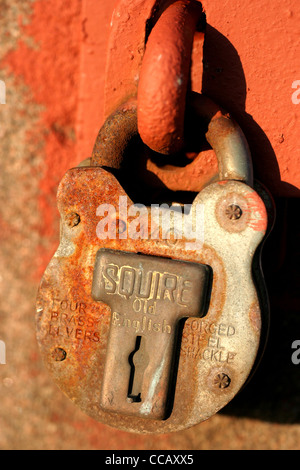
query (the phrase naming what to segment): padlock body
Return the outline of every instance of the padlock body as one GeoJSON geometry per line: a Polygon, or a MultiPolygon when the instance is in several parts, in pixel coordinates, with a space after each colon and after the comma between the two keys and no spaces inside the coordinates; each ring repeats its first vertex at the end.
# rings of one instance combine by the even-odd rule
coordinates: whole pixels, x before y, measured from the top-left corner
{"type": "MultiPolygon", "coordinates": [[[[252,269],[254,255],[267,230],[267,215],[264,202],[254,190],[243,183],[234,181],[221,182],[210,185],[196,197],[192,207],[201,206],[203,213],[203,239],[178,238],[166,237],[159,230],[154,237],[149,224],[149,212],[144,212],[138,221],[145,231],[133,237],[128,236],[128,219],[124,221],[124,200],[128,215],[133,204],[115,177],[109,172],[99,167],[83,167],[70,170],[62,180],[58,193],[58,206],[61,217],[61,238],[59,247],[45,273],[40,286],[37,305],[37,337],[45,363],[57,384],[85,413],[97,420],[127,431],[147,433],[162,433],[181,430],[192,426],[212,416],[235,396],[248,378],[255,363],[261,340],[263,318],[260,300],[253,280],[252,269]],[[127,338],[122,326],[124,317],[133,322],[130,311],[124,313],[126,302],[126,290],[121,290],[122,312],[111,307],[111,301],[95,288],[99,274],[99,253],[113,253],[107,262],[117,265],[119,274],[123,265],[137,271],[139,262],[126,260],[118,265],[116,257],[119,251],[158,260],[156,272],[163,274],[163,262],[166,261],[165,272],[175,275],[168,263],[187,263],[187,273],[190,262],[192,276],[200,284],[193,266],[208,267],[203,289],[209,292],[208,300],[198,299],[197,307],[180,317],[180,336],[174,343],[177,354],[173,394],[169,395],[172,405],[157,412],[153,398],[151,416],[143,417],[140,412],[128,412],[128,405],[117,404],[109,409],[109,392],[107,384],[107,361],[111,356],[112,336],[115,349],[114,368],[117,368],[119,338],[127,338]],[[240,208],[242,215],[234,219],[227,213],[236,206],[240,208]],[[106,216],[106,237],[101,236],[99,226],[106,216]]],[[[149,328],[150,302],[140,318],[140,327],[149,328]]],[[[161,316],[151,326],[161,330],[150,333],[160,333],[169,326],[161,316]]],[[[148,346],[148,365],[157,352],[154,347],[148,346]]],[[[154,380],[147,385],[153,396],[159,391],[154,380]]],[[[118,375],[115,384],[111,378],[114,395],[118,390],[118,375]]],[[[175,295],[175,286],[169,278],[169,290],[175,295]]],[[[163,311],[166,299],[158,307],[163,311]]],[[[108,289],[118,288],[110,283],[108,289]]],[[[147,272],[155,271],[151,266],[147,272]]]]}

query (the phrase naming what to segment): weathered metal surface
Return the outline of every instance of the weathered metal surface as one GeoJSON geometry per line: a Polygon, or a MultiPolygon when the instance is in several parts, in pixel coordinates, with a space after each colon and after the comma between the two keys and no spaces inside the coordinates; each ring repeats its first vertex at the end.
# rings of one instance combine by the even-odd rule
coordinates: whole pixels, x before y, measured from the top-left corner
{"type": "Polygon", "coordinates": [[[114,239],[100,240],[97,235],[97,209],[100,203],[109,203],[118,209],[119,197],[126,194],[114,176],[102,168],[87,168],[70,169],[61,183],[58,194],[58,204],[62,219],[61,242],[58,250],[45,273],[40,287],[37,308],[37,336],[46,365],[57,384],[83,411],[95,419],[128,431],[144,433],[161,433],[180,430],[194,425],[208,418],[228,403],[242,387],[252,369],[260,343],[261,314],[258,295],[252,279],[252,263],[254,254],[264,235],[267,222],[265,206],[255,191],[241,182],[221,182],[210,185],[199,194],[193,204],[203,204],[205,213],[205,237],[202,249],[186,250],[186,240],[150,239],[114,239]],[[165,257],[209,265],[213,272],[213,283],[209,308],[206,317],[189,319],[185,322],[179,355],[177,379],[172,410],[169,418],[163,421],[107,412],[101,408],[101,389],[106,359],[111,313],[109,306],[91,297],[93,275],[97,252],[102,248],[165,257]],[[247,224],[243,230],[234,230],[236,221],[228,219],[226,215],[218,213],[219,205],[226,199],[234,204],[239,199],[243,214],[247,214],[247,224]],[[230,385],[224,388],[216,387],[216,378],[222,373],[230,378],[230,385]],[[80,224],[71,228],[67,222],[67,217],[70,212],[80,215],[80,224]],[[59,355],[63,360],[57,361],[57,347],[60,351],[59,355]],[[227,219],[231,225],[233,231],[228,230],[227,219]]]}
{"type": "MultiPolygon", "coordinates": [[[[105,76],[104,107],[104,120],[125,100],[137,94],[142,64],[146,45],[150,32],[165,10],[172,4],[175,0],[120,0],[115,2],[110,21],[110,30],[108,38],[107,57],[105,76]]],[[[191,71],[194,91],[201,92],[202,58],[204,35],[203,31],[195,31],[192,54],[194,58],[193,67],[191,71]]],[[[85,0],[87,15],[87,26],[91,25],[88,30],[89,38],[96,38],[96,31],[98,31],[98,17],[103,15],[101,7],[89,0],[85,0]]],[[[95,62],[98,67],[99,57],[94,56],[92,64],[89,52],[98,47],[90,40],[86,51],[86,45],[83,45],[83,53],[85,60],[85,70],[88,76],[99,80],[98,71],[95,77],[95,62]]],[[[84,80],[83,85],[90,89],[90,85],[84,80]]],[[[88,106],[93,106],[92,101],[88,106]]],[[[89,94],[87,89],[85,95],[89,94]]],[[[99,90],[95,90],[96,95],[99,90]]]]}
{"type": "Polygon", "coordinates": [[[98,420],[129,431],[159,433],[184,429],[205,420],[230,401],[245,383],[254,365],[261,346],[262,316],[259,298],[252,277],[253,257],[267,230],[267,216],[265,204],[256,192],[243,182],[252,183],[251,159],[241,131],[235,123],[206,98],[196,97],[195,113],[208,128],[207,133],[219,159],[219,181],[208,186],[199,193],[189,208],[189,213],[181,214],[182,206],[176,206],[182,217],[175,217],[172,206],[157,219],[152,219],[152,208],[134,204],[112,172],[121,169],[129,158],[128,148],[137,134],[135,101],[125,104],[107,120],[98,137],[91,160],[68,172],[61,183],[58,194],[58,204],[62,221],[60,245],[44,276],[39,293],[37,313],[38,339],[46,363],[59,387],[89,415],[98,420]],[[186,277],[188,272],[192,279],[189,310],[184,312],[179,298],[172,297],[174,306],[157,305],[157,315],[153,324],[154,305],[151,292],[146,298],[147,309],[137,310],[136,297],[129,302],[128,288],[136,289],[131,279],[122,277],[123,272],[154,272],[153,264],[170,297],[175,288],[170,280],[172,276],[186,277]],[[213,273],[212,288],[208,306],[204,299],[207,294],[208,274],[203,273],[204,265],[213,273]],[[196,226],[196,231],[182,232],[182,227],[189,218],[190,227],[196,226]],[[201,226],[192,217],[200,211],[204,215],[201,226]],[[172,219],[173,225],[165,232],[164,218],[172,219]],[[189,317],[179,331],[178,322],[181,317],[189,317]],[[119,285],[118,293],[112,297],[112,287],[119,285]],[[106,269],[107,262],[115,267],[109,274],[106,269]],[[183,262],[193,263],[187,268],[183,262]],[[231,177],[242,181],[226,180],[231,177]]]}
{"type": "MultiPolygon", "coordinates": [[[[165,186],[174,191],[193,191],[198,192],[215,178],[231,179],[244,181],[251,186],[253,185],[253,177],[252,162],[249,148],[242,130],[230,116],[208,98],[196,93],[192,93],[186,113],[186,121],[185,140],[186,150],[200,151],[201,139],[200,134],[202,130],[207,140],[214,150],[218,164],[218,166],[212,167],[212,171],[207,172],[204,165],[203,173],[194,172],[195,162],[190,163],[182,169],[168,164],[164,167],[153,160],[154,156],[151,152],[145,151],[146,166],[148,171],[158,177],[154,184],[159,185],[158,180],[165,186]],[[169,178],[173,172],[174,180],[169,178]],[[178,177],[179,172],[183,177],[178,177]]],[[[129,144],[135,137],[140,141],[137,122],[137,105],[136,100],[132,99],[118,108],[106,121],[99,133],[92,153],[92,165],[104,166],[116,169],[121,169],[125,151],[129,144]]]]}
{"type": "MultiPolygon", "coordinates": [[[[139,80],[139,71],[142,64],[147,38],[147,34],[148,24],[151,24],[157,13],[158,6],[161,7],[163,3],[169,2],[173,0],[160,1],[154,0],[118,0],[114,2],[113,13],[109,19],[110,25],[106,55],[107,55],[105,75],[102,77],[105,79],[104,94],[104,119],[106,119],[117,107],[131,96],[136,96],[139,80]]],[[[99,12],[93,1],[93,5],[89,7],[96,13],[96,20],[98,25],[98,19],[101,15],[102,7],[99,12]]],[[[93,21],[90,14],[89,21],[93,21]]]]}
{"type": "Polygon", "coordinates": [[[190,84],[190,72],[194,35],[197,27],[201,30],[205,25],[205,16],[203,12],[201,3],[194,0],[177,0],[168,7],[162,14],[151,31],[147,42],[141,69],[138,88],[138,124],[139,132],[144,143],[154,151],[164,154],[172,154],[182,149],[184,142],[184,126],[186,99],[187,92],[190,84]]]}
{"type": "MultiPolygon", "coordinates": [[[[179,231],[183,222],[189,218],[186,212],[181,219],[174,217],[172,231],[164,234],[163,216],[153,224],[151,207],[137,205],[132,212],[133,202],[112,172],[123,167],[124,151],[136,133],[136,116],[134,106],[128,105],[116,113],[99,134],[91,162],[92,166],[83,166],[70,170],[62,181],[58,193],[58,205],[62,220],[61,241],[58,250],[45,273],[39,293],[37,313],[38,339],[46,363],[55,380],[65,393],[89,415],[98,420],[125,430],[143,433],[160,433],[180,430],[194,425],[213,415],[233,398],[248,378],[260,350],[263,319],[259,299],[253,279],[252,266],[254,256],[267,230],[267,214],[264,202],[254,190],[242,181],[221,180],[204,188],[193,201],[189,213],[190,217],[200,210],[204,213],[203,224],[192,235],[179,231]],[[101,249],[131,253],[163,258],[156,262],[158,273],[160,264],[171,263],[167,258],[209,266],[213,274],[210,302],[205,318],[187,318],[176,345],[177,365],[172,378],[168,380],[169,366],[162,370],[167,374],[157,382],[157,371],[162,364],[161,358],[149,359],[163,349],[163,332],[159,330],[159,348],[154,341],[150,344],[144,334],[133,336],[127,332],[126,350],[120,360],[120,367],[128,360],[127,370],[120,372],[121,380],[114,383],[110,372],[116,374],[120,340],[115,327],[119,319],[130,311],[129,305],[121,301],[120,312],[115,310],[115,302],[109,301],[97,287],[98,272],[97,255],[101,249]],[[143,417],[143,402],[134,401],[142,391],[158,398],[157,409],[153,397],[150,420],[143,417]],[[151,365],[152,371],[147,377],[147,372],[139,370],[137,381],[128,386],[129,364],[138,367],[151,365]],[[109,165],[110,145],[114,156],[111,169],[105,169],[94,165],[109,165]],[[120,119],[128,124],[117,135],[120,119]],[[132,412],[132,404],[125,401],[133,399],[137,412],[132,412]],[[173,398],[167,396],[172,382],[173,398]],[[122,142],[119,146],[114,145],[118,137],[122,142]],[[197,238],[203,231],[204,240],[197,238]],[[145,379],[145,389],[139,391],[145,379]],[[140,229],[132,232],[132,226],[140,229]],[[137,220],[137,208],[140,212],[137,220]]],[[[232,151],[232,147],[224,144],[234,136],[241,140],[241,135],[227,117],[225,131],[220,131],[221,147],[232,151]]],[[[251,178],[249,155],[246,147],[239,157],[242,162],[235,176],[248,182],[251,178]]],[[[220,175],[228,178],[231,174],[230,157],[224,152],[224,159],[220,158],[220,175]]],[[[139,320],[141,324],[152,324],[152,310],[146,310],[139,320]]],[[[199,315],[199,295],[192,294],[196,303],[187,316],[199,315]]],[[[166,313],[165,307],[159,311],[157,324],[163,325],[166,313]]],[[[209,130],[213,145],[218,146],[214,133],[209,130]]],[[[209,114],[209,125],[219,120],[209,114]]],[[[175,317],[180,316],[178,302],[175,308],[175,317]]],[[[167,351],[167,359],[175,357],[167,351]]],[[[170,217],[171,207],[164,214],[170,217]]]]}
{"type": "Polygon", "coordinates": [[[95,166],[101,166],[118,169],[122,166],[125,151],[128,147],[128,144],[136,137],[138,137],[136,102],[137,101],[133,99],[125,103],[112,114],[105,122],[101,128],[95,143],[91,159],[91,164],[95,166]]]}
{"type": "Polygon", "coordinates": [[[103,410],[152,419],[165,419],[170,411],[174,392],[177,363],[176,359],[180,336],[180,319],[205,316],[209,292],[210,268],[197,263],[189,263],[162,258],[112,250],[100,250],[97,254],[93,279],[92,296],[94,300],[101,301],[110,306],[112,312],[111,323],[102,385],[101,404],[103,410]]]}

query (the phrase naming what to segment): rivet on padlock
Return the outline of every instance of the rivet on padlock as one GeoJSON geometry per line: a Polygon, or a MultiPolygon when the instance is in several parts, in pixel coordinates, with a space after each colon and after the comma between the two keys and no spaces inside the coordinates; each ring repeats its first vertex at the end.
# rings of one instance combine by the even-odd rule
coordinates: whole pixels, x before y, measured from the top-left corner
{"type": "MultiPolygon", "coordinates": [[[[184,234],[173,243],[158,230],[154,239],[148,225],[150,208],[146,208],[138,222],[146,227],[146,235],[129,237],[130,214],[126,222],[120,215],[120,197],[124,201],[127,215],[134,204],[117,179],[122,173],[122,162],[131,139],[137,136],[136,107],[134,102],[123,106],[107,120],[99,134],[90,164],[69,170],[59,186],[58,205],[62,220],[60,245],[41,282],[37,306],[37,323],[38,339],[45,362],[58,385],[85,413],[97,420],[128,431],[148,433],[163,433],[188,428],[210,417],[227,404],[245,384],[259,355],[266,329],[263,304],[252,274],[261,274],[257,266],[253,271],[253,264],[267,229],[268,219],[264,200],[268,203],[267,193],[258,194],[252,187],[253,180],[250,153],[244,136],[238,125],[222,112],[212,113],[217,108],[206,97],[194,95],[193,119],[204,120],[207,126],[206,138],[216,152],[219,164],[219,179],[199,192],[191,206],[191,214],[200,206],[204,212],[204,240],[187,238],[184,234]],[[100,205],[108,222],[112,216],[112,237],[109,224],[105,237],[99,233],[100,205]]],[[[179,231],[186,214],[182,214],[178,227],[179,231]]]]}

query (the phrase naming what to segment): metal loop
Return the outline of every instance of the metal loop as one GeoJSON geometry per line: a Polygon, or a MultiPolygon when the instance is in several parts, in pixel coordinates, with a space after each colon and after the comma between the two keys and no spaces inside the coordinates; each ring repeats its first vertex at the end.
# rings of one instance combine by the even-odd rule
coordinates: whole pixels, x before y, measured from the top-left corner
{"type": "Polygon", "coordinates": [[[154,151],[164,154],[172,154],[183,148],[184,126],[184,121],[187,91],[190,83],[190,69],[192,52],[195,33],[199,24],[202,31],[205,24],[205,16],[200,2],[193,0],[177,0],[164,11],[151,31],[148,39],[140,73],[138,92],[138,127],[143,142],[154,151]]]}
{"type": "Polygon", "coordinates": [[[129,143],[134,137],[138,135],[137,118],[137,104],[135,99],[124,104],[108,117],[98,134],[93,150],[91,158],[91,166],[105,166],[111,168],[118,169],[121,167],[125,151],[129,143]]]}

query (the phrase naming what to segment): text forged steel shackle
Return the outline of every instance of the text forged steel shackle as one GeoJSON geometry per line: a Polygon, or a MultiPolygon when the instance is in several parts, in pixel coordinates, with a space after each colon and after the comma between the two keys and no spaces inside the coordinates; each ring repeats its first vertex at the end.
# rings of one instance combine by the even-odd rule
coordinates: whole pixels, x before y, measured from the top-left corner
{"type": "Polygon", "coordinates": [[[126,104],[107,120],[99,133],[90,164],[69,170],[61,182],[58,191],[58,206],[61,216],[61,235],[60,244],[42,279],[37,299],[37,337],[44,361],[55,381],[64,393],[88,415],[96,420],[127,431],[142,433],[164,433],[186,429],[210,417],[227,404],[237,394],[251,373],[259,350],[264,323],[259,298],[252,279],[252,267],[255,253],[265,234],[267,218],[264,204],[258,195],[247,183],[251,183],[252,175],[248,149],[241,130],[204,96],[194,96],[196,114],[204,116],[208,124],[207,136],[214,146],[220,162],[220,176],[218,182],[210,184],[199,193],[192,205],[191,212],[200,204],[204,210],[204,243],[200,246],[183,237],[170,246],[170,240],[160,237],[154,240],[150,236],[146,239],[125,237],[99,238],[97,231],[99,222],[98,209],[102,204],[116,209],[117,215],[120,196],[127,197],[127,210],[132,203],[110,168],[120,169],[128,144],[137,134],[136,102],[126,104]],[[102,290],[101,271],[108,259],[119,273],[124,265],[137,272],[143,267],[145,272],[169,273],[169,279],[182,278],[186,289],[192,289],[188,296],[181,294],[181,301],[192,302],[189,306],[158,299],[156,323],[149,308],[139,321],[135,316],[130,320],[131,312],[123,296],[115,306],[116,297],[102,290]],[[146,339],[146,360],[140,402],[128,396],[129,358],[136,345],[129,343],[137,337],[146,339]],[[206,266],[214,274],[208,308],[206,297],[208,286],[206,266]],[[175,343],[176,325],[181,318],[187,318],[175,343]],[[176,362],[170,348],[173,342],[176,347],[176,362]],[[121,312],[127,311],[127,328],[121,312]],[[241,153],[236,159],[237,148],[241,153]],[[163,363],[173,367],[162,367],[163,363]]]}

